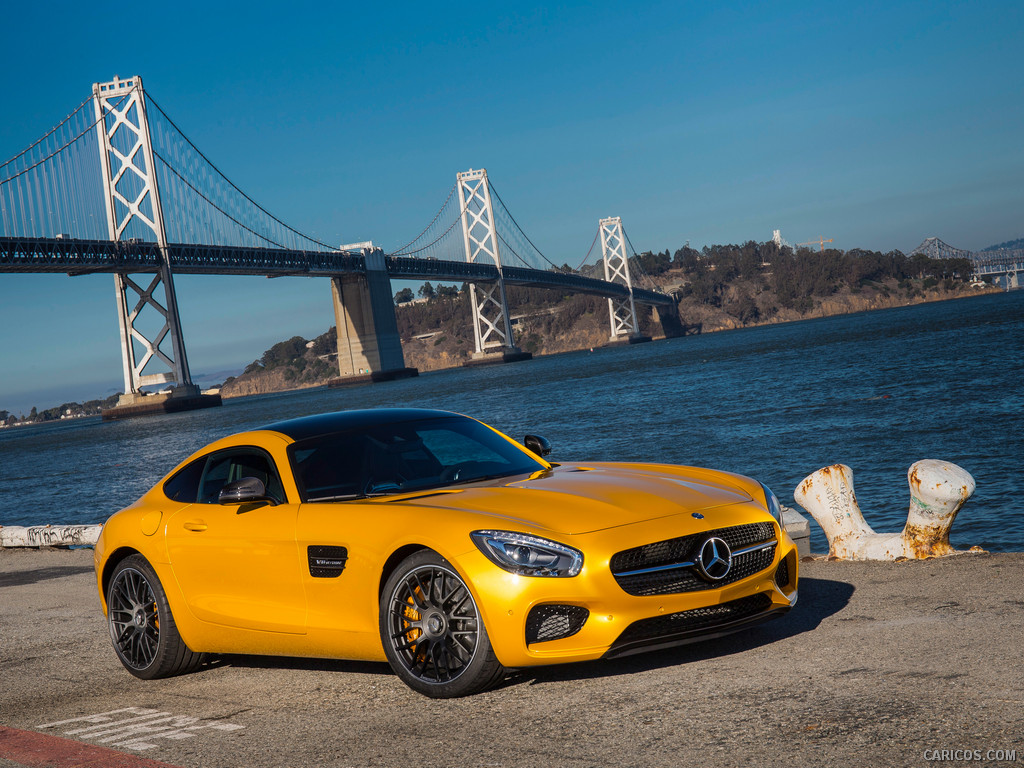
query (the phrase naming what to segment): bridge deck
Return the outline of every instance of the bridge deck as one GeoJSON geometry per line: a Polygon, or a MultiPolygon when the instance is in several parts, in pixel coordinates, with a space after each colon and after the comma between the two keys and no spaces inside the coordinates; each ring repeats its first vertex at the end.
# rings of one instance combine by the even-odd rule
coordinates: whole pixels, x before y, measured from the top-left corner
{"type": "MultiPolygon", "coordinates": [[[[135,273],[156,272],[162,263],[159,248],[155,243],[73,239],[0,237],[0,273],[64,273],[75,275],[98,273],[135,273]]],[[[172,271],[177,274],[219,274],[285,276],[337,276],[364,273],[367,267],[364,255],[348,252],[310,251],[188,244],[169,244],[168,257],[172,271]]],[[[490,282],[498,279],[498,269],[494,265],[444,260],[387,256],[384,261],[390,279],[427,279],[461,282],[490,282]]],[[[569,273],[506,266],[501,270],[507,284],[557,289],[609,297],[626,297],[629,290],[623,285],[569,273]]],[[[646,304],[668,305],[674,301],[669,295],[633,287],[634,301],[646,304]]]]}

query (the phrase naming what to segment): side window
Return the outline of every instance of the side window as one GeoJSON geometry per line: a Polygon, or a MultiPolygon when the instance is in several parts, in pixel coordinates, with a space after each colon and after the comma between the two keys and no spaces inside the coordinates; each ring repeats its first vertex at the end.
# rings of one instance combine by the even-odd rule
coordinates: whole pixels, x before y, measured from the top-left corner
{"type": "Polygon", "coordinates": [[[362,480],[362,469],[364,461],[364,441],[362,437],[352,437],[293,451],[291,458],[295,476],[304,500],[359,494],[366,483],[362,480]]]}
{"type": "Polygon", "coordinates": [[[163,492],[170,499],[184,503],[195,503],[199,494],[199,484],[206,461],[205,457],[192,462],[177,472],[163,484],[163,492]]]}
{"type": "Polygon", "coordinates": [[[208,459],[205,471],[202,476],[198,501],[202,503],[217,503],[220,490],[229,482],[228,478],[230,473],[233,456],[222,454],[208,459]]]}
{"type": "Polygon", "coordinates": [[[263,452],[253,449],[220,452],[208,458],[200,481],[197,501],[201,503],[216,504],[221,490],[226,484],[248,477],[255,477],[263,482],[268,495],[280,502],[286,501],[282,483],[278,473],[270,457],[263,452]]]}

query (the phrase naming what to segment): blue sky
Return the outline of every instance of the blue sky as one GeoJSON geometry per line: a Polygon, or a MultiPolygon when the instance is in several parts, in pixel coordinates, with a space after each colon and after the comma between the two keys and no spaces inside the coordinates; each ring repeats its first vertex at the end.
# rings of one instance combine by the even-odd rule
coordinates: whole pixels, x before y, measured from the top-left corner
{"type": "MultiPolygon", "coordinates": [[[[768,239],[777,227],[791,243],[831,237],[838,248],[911,249],[928,235],[970,249],[1024,236],[1024,58],[1024,5],[1017,2],[848,2],[500,4],[327,4],[288,2],[141,4],[109,14],[82,3],[6,4],[0,78],[7,96],[0,121],[0,155],[9,158],[79,105],[96,81],[139,74],[149,92],[185,132],[237,184],[284,221],[327,242],[375,241],[392,248],[412,239],[438,210],[458,171],[485,166],[515,217],[538,246],[556,261],[579,262],[592,240],[598,218],[618,214],[639,250],[768,239]]],[[[111,276],[0,275],[0,408],[18,412],[102,395],[123,385],[111,276]]],[[[276,341],[295,334],[312,337],[334,324],[326,280],[185,277],[176,281],[191,365],[196,374],[242,367],[276,341]]]]}

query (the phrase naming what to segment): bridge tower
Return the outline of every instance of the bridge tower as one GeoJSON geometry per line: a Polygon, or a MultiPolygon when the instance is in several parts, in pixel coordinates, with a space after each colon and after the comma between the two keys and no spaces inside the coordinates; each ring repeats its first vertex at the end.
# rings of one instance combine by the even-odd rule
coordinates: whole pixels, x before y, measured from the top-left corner
{"type": "Polygon", "coordinates": [[[220,404],[219,396],[204,398],[190,376],[167,250],[167,242],[147,113],[147,106],[141,78],[137,76],[92,85],[109,236],[114,241],[155,240],[160,253],[161,265],[156,273],[134,276],[124,271],[114,274],[123,359],[125,391],[116,408],[104,414],[106,419],[154,410],[178,410],[220,404]],[[147,397],[141,387],[170,384],[170,393],[147,397]]]}
{"type": "Polygon", "coordinates": [[[611,332],[609,341],[631,340],[629,341],[650,340],[640,334],[633,295],[633,290],[621,219],[620,217],[611,217],[599,220],[602,248],[605,280],[625,285],[629,291],[628,298],[608,298],[611,332]]]}
{"type": "Polygon", "coordinates": [[[458,173],[457,178],[466,260],[471,263],[481,260],[492,260],[498,270],[498,280],[487,287],[470,283],[470,294],[474,328],[475,350],[473,358],[479,360],[490,354],[501,353],[504,360],[521,359],[525,356],[514,344],[508,310],[489,185],[485,168],[458,173]]]}

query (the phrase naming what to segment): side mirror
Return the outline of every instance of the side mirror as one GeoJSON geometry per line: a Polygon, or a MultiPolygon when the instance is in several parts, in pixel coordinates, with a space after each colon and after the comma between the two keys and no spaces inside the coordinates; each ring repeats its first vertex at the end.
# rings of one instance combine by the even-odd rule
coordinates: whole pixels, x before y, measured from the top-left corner
{"type": "Polygon", "coordinates": [[[218,496],[218,503],[224,505],[232,505],[251,502],[266,502],[273,506],[279,502],[267,495],[264,483],[256,477],[245,477],[227,484],[221,490],[218,496]]]}
{"type": "Polygon", "coordinates": [[[550,442],[544,437],[537,435],[526,435],[524,438],[524,445],[535,454],[542,457],[546,456],[551,453],[552,448],[550,442]]]}

